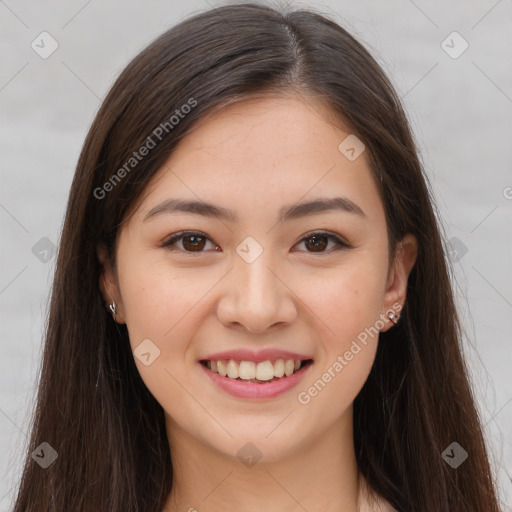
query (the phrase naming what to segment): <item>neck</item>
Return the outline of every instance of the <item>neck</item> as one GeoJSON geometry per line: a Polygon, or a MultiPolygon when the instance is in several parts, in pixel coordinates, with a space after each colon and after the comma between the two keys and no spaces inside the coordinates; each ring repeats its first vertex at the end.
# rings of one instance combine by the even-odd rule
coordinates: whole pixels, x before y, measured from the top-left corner
{"type": "MultiPolygon", "coordinates": [[[[218,452],[215,448],[192,436],[167,417],[167,430],[174,473],[172,490],[162,512],[174,512],[207,510],[211,512],[223,512],[227,509],[234,510],[276,512],[314,511],[331,512],[337,511],[355,512],[366,509],[366,500],[360,480],[353,446],[352,411],[350,410],[326,432],[313,441],[306,441],[293,452],[272,457],[263,455],[252,466],[247,458],[247,466],[237,457],[218,452]]],[[[233,443],[238,449],[244,446],[248,441],[234,439],[233,443]]],[[[250,455],[252,448],[246,448],[250,455]]]]}

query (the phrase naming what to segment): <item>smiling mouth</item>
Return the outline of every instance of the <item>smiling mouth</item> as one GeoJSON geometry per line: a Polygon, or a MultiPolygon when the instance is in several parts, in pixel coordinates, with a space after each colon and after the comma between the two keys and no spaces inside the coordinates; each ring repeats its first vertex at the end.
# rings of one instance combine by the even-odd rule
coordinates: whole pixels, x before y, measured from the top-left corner
{"type": "Polygon", "coordinates": [[[199,362],[213,372],[218,374],[223,377],[243,382],[264,384],[284,379],[298,372],[313,363],[312,359],[303,360],[283,359],[278,359],[274,361],[269,360],[256,363],[252,361],[239,361],[231,359],[229,360],[202,360],[199,362]]]}

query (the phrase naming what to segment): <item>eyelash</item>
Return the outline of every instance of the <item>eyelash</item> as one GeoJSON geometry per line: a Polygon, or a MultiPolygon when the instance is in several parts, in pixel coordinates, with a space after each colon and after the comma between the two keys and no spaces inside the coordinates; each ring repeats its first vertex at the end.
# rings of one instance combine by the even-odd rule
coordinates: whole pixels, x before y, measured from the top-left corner
{"type": "MultiPolygon", "coordinates": [[[[212,241],[206,234],[196,231],[183,231],[172,235],[163,242],[161,243],[161,247],[165,248],[171,251],[175,251],[176,249],[172,247],[176,242],[188,236],[196,236],[207,239],[208,241],[212,241]]],[[[304,241],[314,237],[315,236],[324,236],[330,240],[334,240],[337,246],[334,250],[351,249],[353,246],[345,242],[338,236],[328,232],[320,231],[315,231],[305,234],[303,237],[298,243],[302,243],[304,241]]],[[[191,255],[198,255],[207,251],[189,251],[177,249],[191,255]]],[[[328,254],[334,251],[332,249],[328,251],[320,251],[316,253],[313,251],[305,251],[311,254],[328,254]]]]}

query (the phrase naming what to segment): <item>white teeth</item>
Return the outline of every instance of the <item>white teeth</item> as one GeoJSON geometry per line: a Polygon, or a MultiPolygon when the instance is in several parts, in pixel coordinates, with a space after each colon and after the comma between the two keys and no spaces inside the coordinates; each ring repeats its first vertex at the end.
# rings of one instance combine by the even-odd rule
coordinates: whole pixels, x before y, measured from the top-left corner
{"type": "Polygon", "coordinates": [[[285,371],[285,367],[284,360],[282,359],[277,359],[274,365],[274,373],[275,377],[279,377],[279,378],[283,377],[285,371]]]}
{"type": "Polygon", "coordinates": [[[217,360],[217,365],[218,369],[217,370],[220,375],[224,377],[227,376],[227,369],[223,361],[219,360],[218,362],[217,360]]]}
{"type": "Polygon", "coordinates": [[[270,380],[274,378],[274,367],[271,361],[265,361],[263,362],[259,362],[256,367],[256,379],[264,381],[270,380]]]}
{"type": "Polygon", "coordinates": [[[275,378],[281,378],[284,376],[290,376],[301,368],[302,361],[290,359],[289,360],[277,359],[275,362],[268,360],[256,363],[252,361],[242,361],[238,362],[232,359],[228,360],[206,361],[206,366],[223,377],[228,377],[234,379],[250,380],[269,381],[275,378]]]}
{"type": "Polygon", "coordinates": [[[235,379],[239,377],[238,365],[234,360],[230,360],[228,363],[227,368],[227,376],[230,378],[235,379]]]}
{"type": "Polygon", "coordinates": [[[247,380],[256,378],[257,372],[256,368],[256,364],[254,362],[246,361],[242,361],[239,366],[239,377],[242,379],[247,380]]]}

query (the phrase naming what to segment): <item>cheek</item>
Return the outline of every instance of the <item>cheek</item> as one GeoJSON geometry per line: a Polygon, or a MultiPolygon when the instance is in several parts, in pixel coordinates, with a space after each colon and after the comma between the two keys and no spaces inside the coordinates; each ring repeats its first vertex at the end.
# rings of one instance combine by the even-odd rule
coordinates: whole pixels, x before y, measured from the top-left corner
{"type": "Polygon", "coordinates": [[[164,261],[144,261],[141,257],[141,263],[127,262],[121,283],[124,310],[132,344],[136,343],[138,339],[153,338],[161,343],[165,340],[172,339],[177,340],[176,331],[185,324],[189,315],[193,316],[196,309],[201,309],[201,298],[210,286],[209,279],[200,279],[189,271],[170,268],[164,261]]]}
{"type": "Polygon", "coordinates": [[[186,382],[190,365],[195,363],[193,359],[194,351],[188,349],[195,338],[195,334],[201,327],[205,317],[211,310],[207,292],[213,288],[219,279],[219,275],[210,269],[172,268],[164,258],[153,258],[141,255],[135,258],[125,254],[125,260],[119,260],[119,278],[125,316],[131,348],[134,353],[134,359],[140,374],[148,388],[160,403],[165,403],[169,395],[180,396],[183,392],[178,383],[186,382]],[[137,356],[142,346],[149,347],[149,351],[158,355],[154,358],[151,354],[151,364],[146,366],[137,356]]]}
{"type": "Polygon", "coordinates": [[[348,409],[364,384],[372,367],[377,347],[379,330],[383,327],[381,317],[382,293],[385,276],[385,269],[378,265],[373,266],[363,258],[358,258],[359,262],[333,273],[330,278],[319,280],[314,293],[304,291],[305,301],[317,318],[315,333],[322,335],[321,352],[316,369],[309,382],[304,383],[298,393],[298,401],[314,418],[317,413],[333,421],[348,409]]]}
{"type": "Polygon", "coordinates": [[[194,333],[197,328],[197,315],[201,313],[201,298],[209,287],[207,282],[200,283],[197,279],[191,279],[189,274],[177,271],[172,271],[169,266],[158,262],[150,262],[141,260],[126,262],[125,271],[118,274],[123,277],[120,283],[130,345],[134,355],[134,360],[142,380],[155,398],[166,410],[176,412],[186,404],[187,395],[183,393],[182,385],[186,382],[188,377],[185,362],[189,340],[193,339],[194,333]]]}
{"type": "Polygon", "coordinates": [[[374,264],[362,255],[354,255],[351,261],[327,273],[309,274],[302,282],[300,295],[309,309],[313,312],[318,320],[317,325],[323,325],[322,330],[325,334],[326,343],[324,349],[329,350],[341,350],[346,346],[364,330],[374,325],[380,316],[383,299],[383,292],[385,280],[385,269],[380,265],[374,264]]]}

